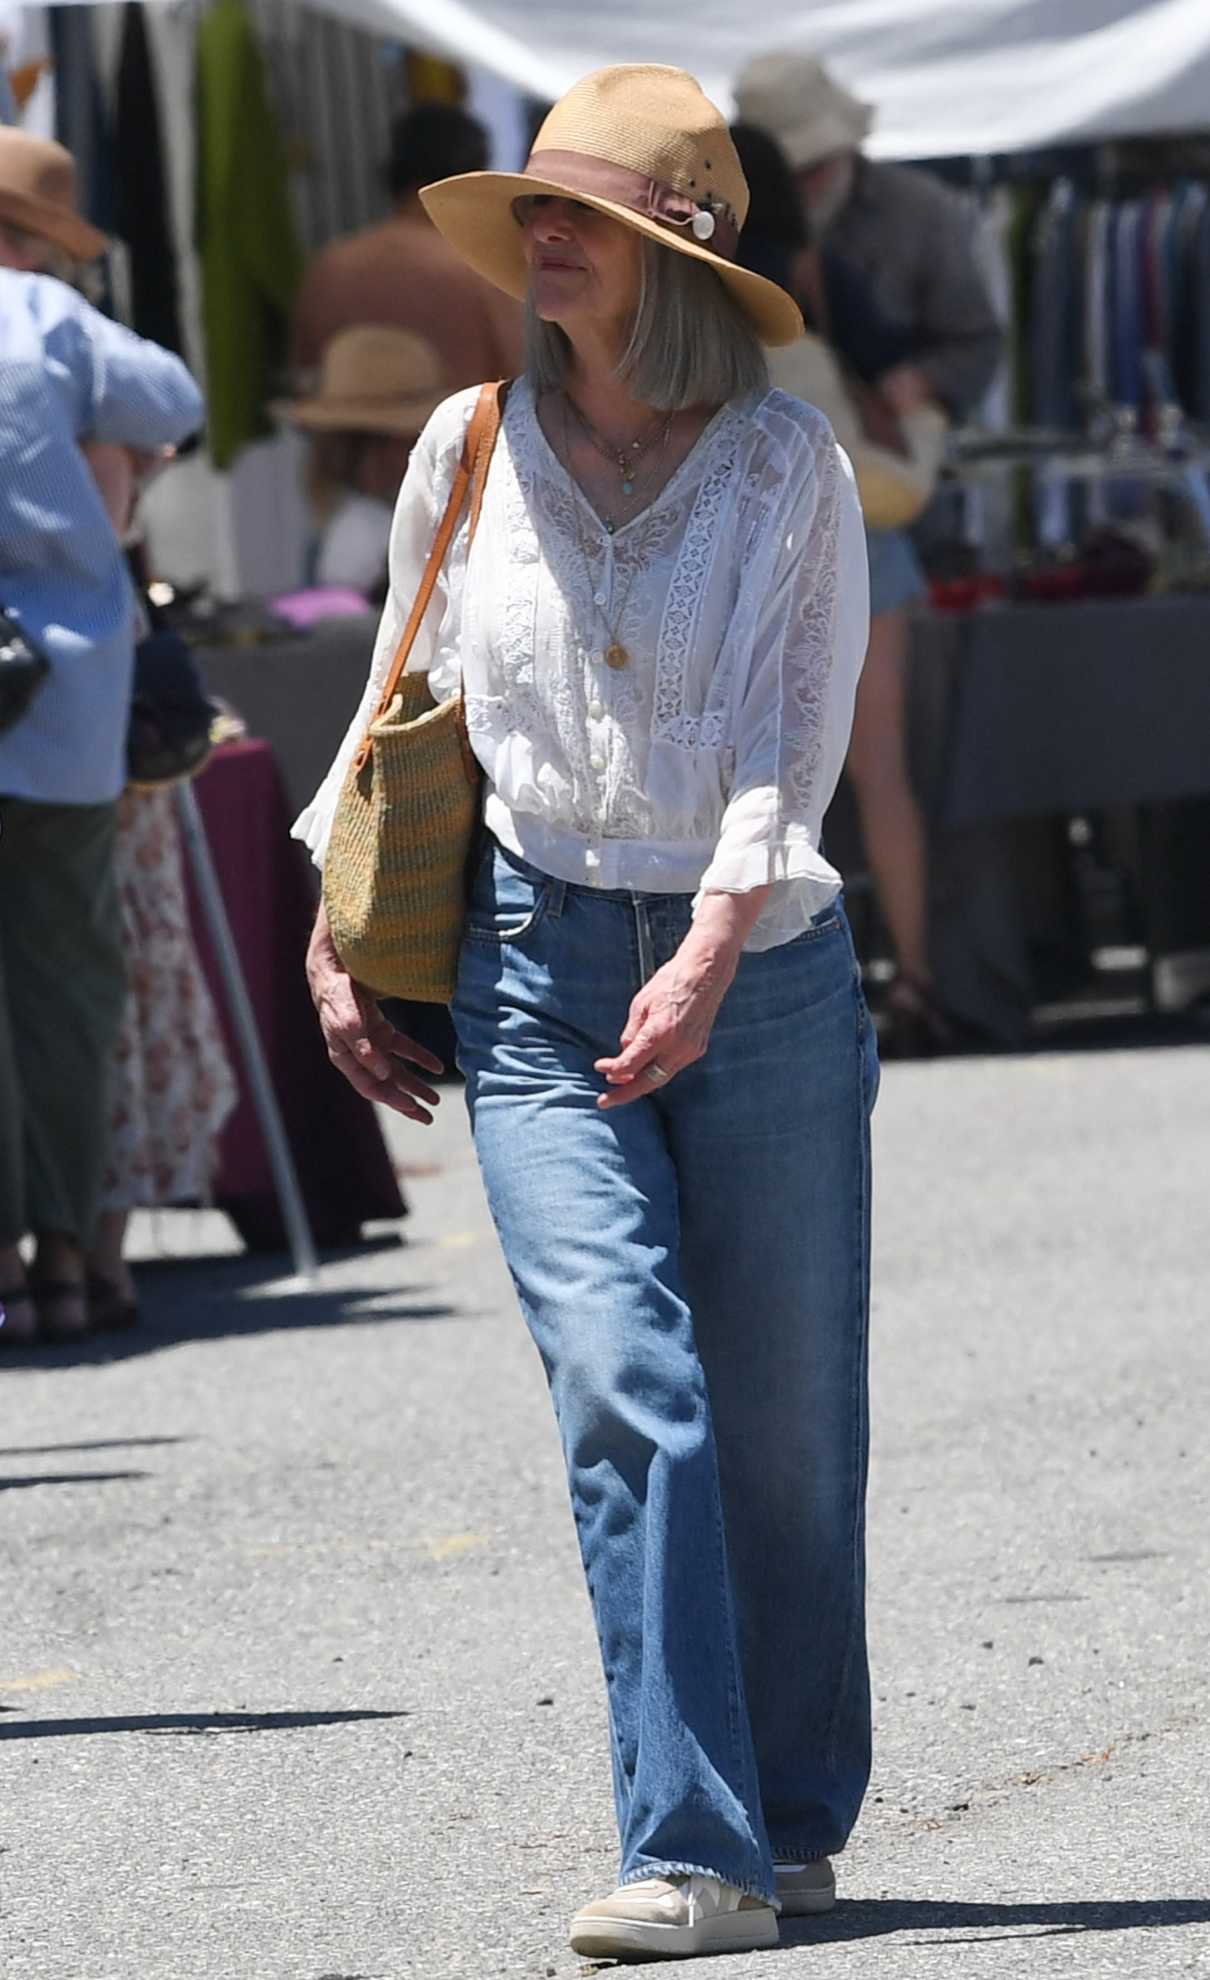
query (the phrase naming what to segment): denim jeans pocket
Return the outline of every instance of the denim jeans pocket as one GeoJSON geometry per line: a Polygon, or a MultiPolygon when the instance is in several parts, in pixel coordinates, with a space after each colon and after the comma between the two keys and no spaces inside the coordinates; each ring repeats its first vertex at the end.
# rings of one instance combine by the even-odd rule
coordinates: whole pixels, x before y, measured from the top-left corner
{"type": "Polygon", "coordinates": [[[796,946],[809,943],[837,932],[845,926],[843,918],[836,908],[824,911],[823,918],[812,922],[802,933],[792,938],[788,946],[796,946]]]}
{"type": "Polygon", "coordinates": [[[551,890],[550,882],[530,869],[518,870],[493,847],[484,856],[475,881],[468,906],[464,935],[468,941],[497,946],[521,941],[539,926],[549,902],[551,890]]]}

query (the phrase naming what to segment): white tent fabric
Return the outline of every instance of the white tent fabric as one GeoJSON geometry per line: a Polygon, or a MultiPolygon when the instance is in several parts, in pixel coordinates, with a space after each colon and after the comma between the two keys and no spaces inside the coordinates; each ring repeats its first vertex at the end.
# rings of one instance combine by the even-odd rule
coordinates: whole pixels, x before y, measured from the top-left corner
{"type": "Polygon", "coordinates": [[[913,157],[1007,152],[1057,143],[1207,129],[1210,125],[1210,0],[807,0],[764,0],[759,11],[738,0],[611,0],[595,7],[586,0],[298,0],[334,15],[495,73],[537,98],[553,98],[588,69],[611,62],[658,61],[689,68],[718,101],[730,105],[730,83],[751,54],[772,48],[810,49],[829,59],[839,77],[878,108],[869,148],[876,156],[913,157]]]}
{"type": "Polygon", "coordinates": [[[775,47],[809,49],[829,59],[840,77],[878,108],[870,149],[876,156],[911,157],[1007,152],[1061,142],[1206,129],[1210,124],[1210,0],[810,0],[767,0],[752,9],[739,0],[611,0],[595,7],[586,0],[309,0],[327,10],[496,72],[537,97],[553,98],[586,70],[612,62],[657,61],[688,67],[720,102],[730,104],[729,83],[751,54],[775,47]]]}

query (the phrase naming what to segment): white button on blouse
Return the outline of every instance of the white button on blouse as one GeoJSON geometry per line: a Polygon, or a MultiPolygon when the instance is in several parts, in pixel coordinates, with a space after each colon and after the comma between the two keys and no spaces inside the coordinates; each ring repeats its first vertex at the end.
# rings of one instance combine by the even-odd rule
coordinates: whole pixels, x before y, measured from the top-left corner
{"type": "MultiPolygon", "coordinates": [[[[768,948],[796,935],[839,892],[840,878],[819,852],[820,825],[843,765],[868,627],[867,548],[851,469],[822,415],[777,389],[726,404],[650,507],[602,542],[598,520],[543,436],[527,383],[512,390],[468,561],[466,524],[460,527],[410,660],[441,701],[463,688],[470,739],[486,775],[485,822],[504,845],[556,878],[651,892],[741,892],[770,883],[773,890],[747,942],[750,949],[768,948]],[[600,607],[610,587],[622,614],[612,632],[630,661],[610,676],[609,708],[600,701],[600,607]]],[[[390,554],[390,588],[363,701],[320,791],[294,827],[321,863],[345,770],[379,694],[444,509],[476,395],[472,389],[443,403],[418,441],[396,507],[390,554]]]]}

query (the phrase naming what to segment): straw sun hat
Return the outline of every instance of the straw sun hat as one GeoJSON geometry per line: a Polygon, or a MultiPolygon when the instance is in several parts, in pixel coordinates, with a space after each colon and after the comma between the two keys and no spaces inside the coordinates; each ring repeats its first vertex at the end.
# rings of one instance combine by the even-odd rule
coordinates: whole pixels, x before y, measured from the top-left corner
{"type": "Polygon", "coordinates": [[[438,354],[428,340],[398,327],[362,324],[336,334],[324,348],[317,391],[310,399],[275,402],[272,411],[307,430],[385,433],[409,438],[418,435],[437,406],[450,394],[438,354]]]}
{"type": "Polygon", "coordinates": [[[734,256],[748,205],[748,189],[724,118],[688,73],[666,65],[606,67],[583,78],[556,104],[541,127],[523,173],[466,173],[423,188],[420,197],[433,222],[471,267],[505,292],[523,299],[529,282],[522,235],[511,208],[518,197],[546,194],[572,199],[609,215],[642,234],[714,268],[764,343],[775,346],[794,342],[804,330],[797,303],[777,285],[735,264],[734,256]]]}
{"type": "Polygon", "coordinates": [[[735,84],[736,103],[742,120],[768,132],[779,142],[792,167],[804,171],[832,156],[858,148],[874,122],[874,110],[835,81],[818,57],[791,51],[769,53],[752,59],[735,84]]]}
{"type": "Polygon", "coordinates": [[[8,126],[0,126],[0,221],[10,223],[65,250],[75,261],[94,261],[106,248],[106,236],[79,216],[76,210],[74,161],[65,147],[8,126]]]}

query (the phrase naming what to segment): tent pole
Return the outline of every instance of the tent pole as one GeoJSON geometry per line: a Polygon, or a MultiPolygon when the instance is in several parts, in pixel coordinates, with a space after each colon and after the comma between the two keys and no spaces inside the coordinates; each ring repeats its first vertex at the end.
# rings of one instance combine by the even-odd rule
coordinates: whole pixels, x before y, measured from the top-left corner
{"type": "Polygon", "coordinates": [[[198,805],[190,782],[177,784],[173,794],[184,849],[210,935],[269,1160],[292,1255],[295,1275],[306,1285],[318,1282],[318,1262],[311,1228],[285,1130],[198,805]]]}

